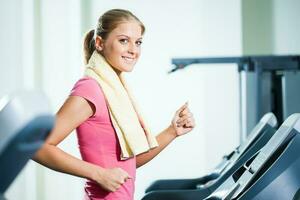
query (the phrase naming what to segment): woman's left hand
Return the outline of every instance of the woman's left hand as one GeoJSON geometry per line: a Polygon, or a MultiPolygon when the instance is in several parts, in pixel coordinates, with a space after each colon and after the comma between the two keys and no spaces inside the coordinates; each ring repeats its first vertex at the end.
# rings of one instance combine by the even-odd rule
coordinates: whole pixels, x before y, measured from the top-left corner
{"type": "Polygon", "coordinates": [[[172,126],[175,130],[176,136],[180,136],[185,134],[191,131],[195,126],[195,121],[193,115],[190,111],[188,107],[188,103],[186,102],[182,107],[177,110],[173,119],[172,120],[172,126]]]}

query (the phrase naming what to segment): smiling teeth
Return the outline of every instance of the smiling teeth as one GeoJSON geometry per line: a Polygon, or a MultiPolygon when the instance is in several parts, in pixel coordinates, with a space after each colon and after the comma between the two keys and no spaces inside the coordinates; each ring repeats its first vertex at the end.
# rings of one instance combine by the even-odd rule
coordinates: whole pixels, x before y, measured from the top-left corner
{"type": "Polygon", "coordinates": [[[133,59],[134,58],[124,57],[123,57],[125,60],[132,61],[133,59]]]}

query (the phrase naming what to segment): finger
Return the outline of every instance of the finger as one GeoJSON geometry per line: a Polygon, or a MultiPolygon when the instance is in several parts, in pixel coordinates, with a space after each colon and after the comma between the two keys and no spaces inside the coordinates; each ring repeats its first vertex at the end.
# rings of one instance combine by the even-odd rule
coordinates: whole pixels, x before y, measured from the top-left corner
{"type": "Polygon", "coordinates": [[[127,179],[131,179],[132,177],[126,172],[128,171],[126,171],[121,168],[120,169],[121,173],[122,172],[125,182],[127,179]]]}
{"type": "Polygon", "coordinates": [[[115,192],[120,188],[120,184],[116,183],[114,185],[113,183],[109,190],[113,192],[115,192]]]}
{"type": "Polygon", "coordinates": [[[178,127],[179,127],[185,124],[186,122],[187,124],[187,119],[183,119],[185,120],[182,120],[176,123],[178,127]]]}
{"type": "Polygon", "coordinates": [[[189,127],[183,127],[185,128],[185,132],[189,132],[194,129],[189,127]]]}
{"type": "Polygon", "coordinates": [[[128,179],[132,179],[132,178],[129,174],[127,178],[128,179]]]}
{"type": "Polygon", "coordinates": [[[190,113],[190,111],[188,107],[184,108],[179,114],[179,117],[181,117],[187,114],[188,113],[190,113]]]}
{"type": "Polygon", "coordinates": [[[114,188],[115,188],[115,192],[117,190],[121,187],[121,184],[116,184],[114,188]]]}
{"type": "Polygon", "coordinates": [[[132,178],[125,170],[124,172],[126,180],[127,179],[131,179],[132,178]]]}
{"type": "Polygon", "coordinates": [[[193,129],[194,127],[194,125],[190,123],[186,124],[183,125],[184,128],[188,128],[193,129]]]}
{"type": "Polygon", "coordinates": [[[130,175],[127,173],[128,172],[123,169],[119,167],[116,169],[119,171],[120,175],[122,175],[123,177],[127,177],[130,175]]]}
{"type": "Polygon", "coordinates": [[[184,119],[177,123],[177,125],[182,126],[185,124],[192,122],[194,120],[192,116],[190,117],[188,117],[184,119]]]}
{"type": "Polygon", "coordinates": [[[176,114],[178,114],[188,106],[188,102],[187,102],[179,108],[176,112],[176,114]]]}
{"type": "Polygon", "coordinates": [[[128,175],[124,177],[124,178],[125,183],[128,179],[132,179],[132,177],[128,175]]]}
{"type": "Polygon", "coordinates": [[[177,124],[179,127],[184,125],[188,123],[189,123],[188,119],[185,120],[177,124]]]}
{"type": "Polygon", "coordinates": [[[190,121],[188,122],[182,126],[189,128],[194,128],[195,126],[195,122],[194,121],[190,121]]]}
{"type": "MultiPolygon", "coordinates": [[[[121,176],[116,177],[115,182],[114,180],[115,184],[117,184],[120,185],[124,183],[125,181],[125,177],[121,175],[121,176]]],[[[116,186],[117,185],[115,185],[115,186],[116,186]]]]}
{"type": "Polygon", "coordinates": [[[186,106],[180,111],[178,115],[181,117],[191,111],[189,109],[188,106],[188,105],[186,102],[186,106]]]}
{"type": "Polygon", "coordinates": [[[179,118],[176,122],[176,123],[180,123],[185,120],[194,116],[193,115],[190,111],[189,113],[188,113],[185,115],[179,118]]]}

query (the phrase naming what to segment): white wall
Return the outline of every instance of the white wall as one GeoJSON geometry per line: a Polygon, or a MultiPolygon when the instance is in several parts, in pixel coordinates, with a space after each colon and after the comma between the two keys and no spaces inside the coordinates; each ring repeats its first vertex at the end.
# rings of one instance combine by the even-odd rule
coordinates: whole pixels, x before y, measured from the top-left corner
{"type": "Polygon", "coordinates": [[[275,0],[273,4],[274,14],[274,38],[274,53],[277,54],[288,54],[286,55],[300,54],[300,36],[299,38],[300,32],[300,11],[299,13],[300,5],[300,0],[287,0],[283,1],[279,0],[275,0]]]}
{"type": "MultiPolygon", "coordinates": [[[[81,26],[80,11],[80,1],[68,0],[64,1],[56,0],[43,0],[41,3],[41,46],[42,56],[41,61],[42,69],[41,73],[43,89],[48,95],[52,103],[54,110],[57,111],[69,94],[75,81],[82,75],[81,50],[81,35],[80,30],[81,26]]],[[[39,174],[44,183],[43,187],[39,187],[39,195],[43,200],[64,199],[82,199],[83,195],[83,181],[82,179],[59,173],[48,169],[44,169],[44,173],[39,174]]],[[[75,132],[72,132],[64,142],[59,145],[65,151],[79,158],[79,154],[75,132]]]]}
{"type": "MultiPolygon", "coordinates": [[[[154,180],[164,178],[178,178],[199,177],[216,165],[224,154],[229,152],[238,142],[238,101],[237,74],[235,66],[229,65],[211,65],[191,66],[187,69],[179,71],[173,74],[166,74],[172,67],[169,60],[174,57],[192,57],[241,55],[241,6],[239,0],[222,1],[190,0],[176,2],[171,0],[163,1],[154,0],[150,2],[134,0],[129,1],[119,0],[112,1],[106,0],[91,1],[89,6],[84,7],[86,13],[92,17],[82,16],[81,8],[83,1],[40,0],[24,5],[18,1],[1,2],[1,14],[0,23],[7,26],[7,32],[0,32],[1,44],[12,44],[10,50],[22,43],[22,51],[15,54],[24,59],[15,59],[1,47],[1,60],[5,60],[5,65],[1,64],[0,95],[20,87],[18,80],[24,80],[22,84],[28,87],[42,88],[50,99],[55,112],[63,102],[75,81],[80,77],[82,72],[80,51],[82,42],[82,27],[88,25],[93,28],[99,15],[109,9],[114,7],[129,9],[139,17],[146,25],[146,32],[144,40],[142,56],[133,73],[128,76],[129,82],[133,88],[140,105],[147,117],[153,130],[157,133],[167,126],[177,108],[187,100],[195,116],[197,125],[193,132],[176,140],[160,155],[150,163],[138,170],[136,186],[136,199],[140,199],[146,187],[154,180]],[[25,23],[18,20],[24,13],[28,13],[25,23]],[[81,23],[81,17],[91,21],[81,23]],[[13,83],[8,88],[3,85],[8,82],[13,83]],[[30,18],[30,13],[34,13],[35,19],[30,18]],[[19,24],[28,29],[19,29],[19,24]],[[30,30],[36,34],[33,39],[30,30]],[[7,71],[3,66],[10,66],[7,71]],[[18,38],[17,35],[22,35],[22,39],[18,38]],[[16,31],[21,34],[14,35],[16,31]],[[7,72],[4,77],[3,71],[7,72]]],[[[29,166],[29,172],[23,172],[7,194],[8,199],[41,200],[82,199],[84,180],[38,167],[33,162],[29,166]],[[41,183],[37,187],[36,182],[41,183]]],[[[78,157],[77,143],[74,133],[60,146],[66,151],[78,157]]]]}
{"type": "Polygon", "coordinates": [[[0,57],[1,61],[0,70],[1,70],[0,75],[1,84],[0,85],[0,97],[7,93],[13,90],[20,88],[22,86],[15,81],[18,80],[23,84],[22,69],[22,37],[18,33],[22,30],[20,19],[22,15],[21,10],[21,4],[16,1],[9,1],[5,3],[5,4],[1,2],[0,11],[1,15],[0,20],[1,27],[0,36],[1,45],[0,52],[0,57]]]}
{"type": "Polygon", "coordinates": [[[249,55],[265,54],[286,55],[299,54],[300,50],[300,24],[299,15],[300,1],[296,0],[266,0],[262,1],[258,0],[241,0],[242,5],[243,49],[243,53],[249,55]]]}
{"type": "Polygon", "coordinates": [[[242,7],[242,35],[243,55],[271,55],[273,52],[273,47],[274,43],[273,32],[274,21],[273,5],[275,1],[271,0],[245,0],[241,1],[242,7]]]}

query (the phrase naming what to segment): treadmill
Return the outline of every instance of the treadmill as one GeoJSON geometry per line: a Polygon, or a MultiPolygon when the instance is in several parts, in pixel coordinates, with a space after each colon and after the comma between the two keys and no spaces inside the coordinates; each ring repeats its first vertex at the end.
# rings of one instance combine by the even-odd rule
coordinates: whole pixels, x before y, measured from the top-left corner
{"type": "Polygon", "coordinates": [[[227,156],[223,157],[223,159],[219,165],[209,174],[205,176],[199,178],[193,179],[188,179],[160,180],[156,181],[152,184],[146,189],[146,194],[141,200],[167,199],[178,200],[186,200],[198,198],[203,199],[210,195],[213,191],[219,187],[225,180],[239,168],[250,158],[266,144],[276,131],[277,121],[275,115],[272,113],[266,113],[261,119],[248,136],[246,140],[231,153],[227,156]]]}
{"type": "Polygon", "coordinates": [[[212,194],[206,200],[234,199],[245,200],[251,199],[258,200],[300,200],[300,153],[300,114],[296,113],[287,118],[267,144],[256,154],[235,172],[212,194]]]}
{"type": "Polygon", "coordinates": [[[0,101],[0,200],[4,200],[4,194],[14,180],[28,161],[41,146],[43,145],[44,141],[54,125],[54,116],[51,114],[47,98],[42,93],[33,91],[24,91],[14,95],[3,97],[0,101]]]}

